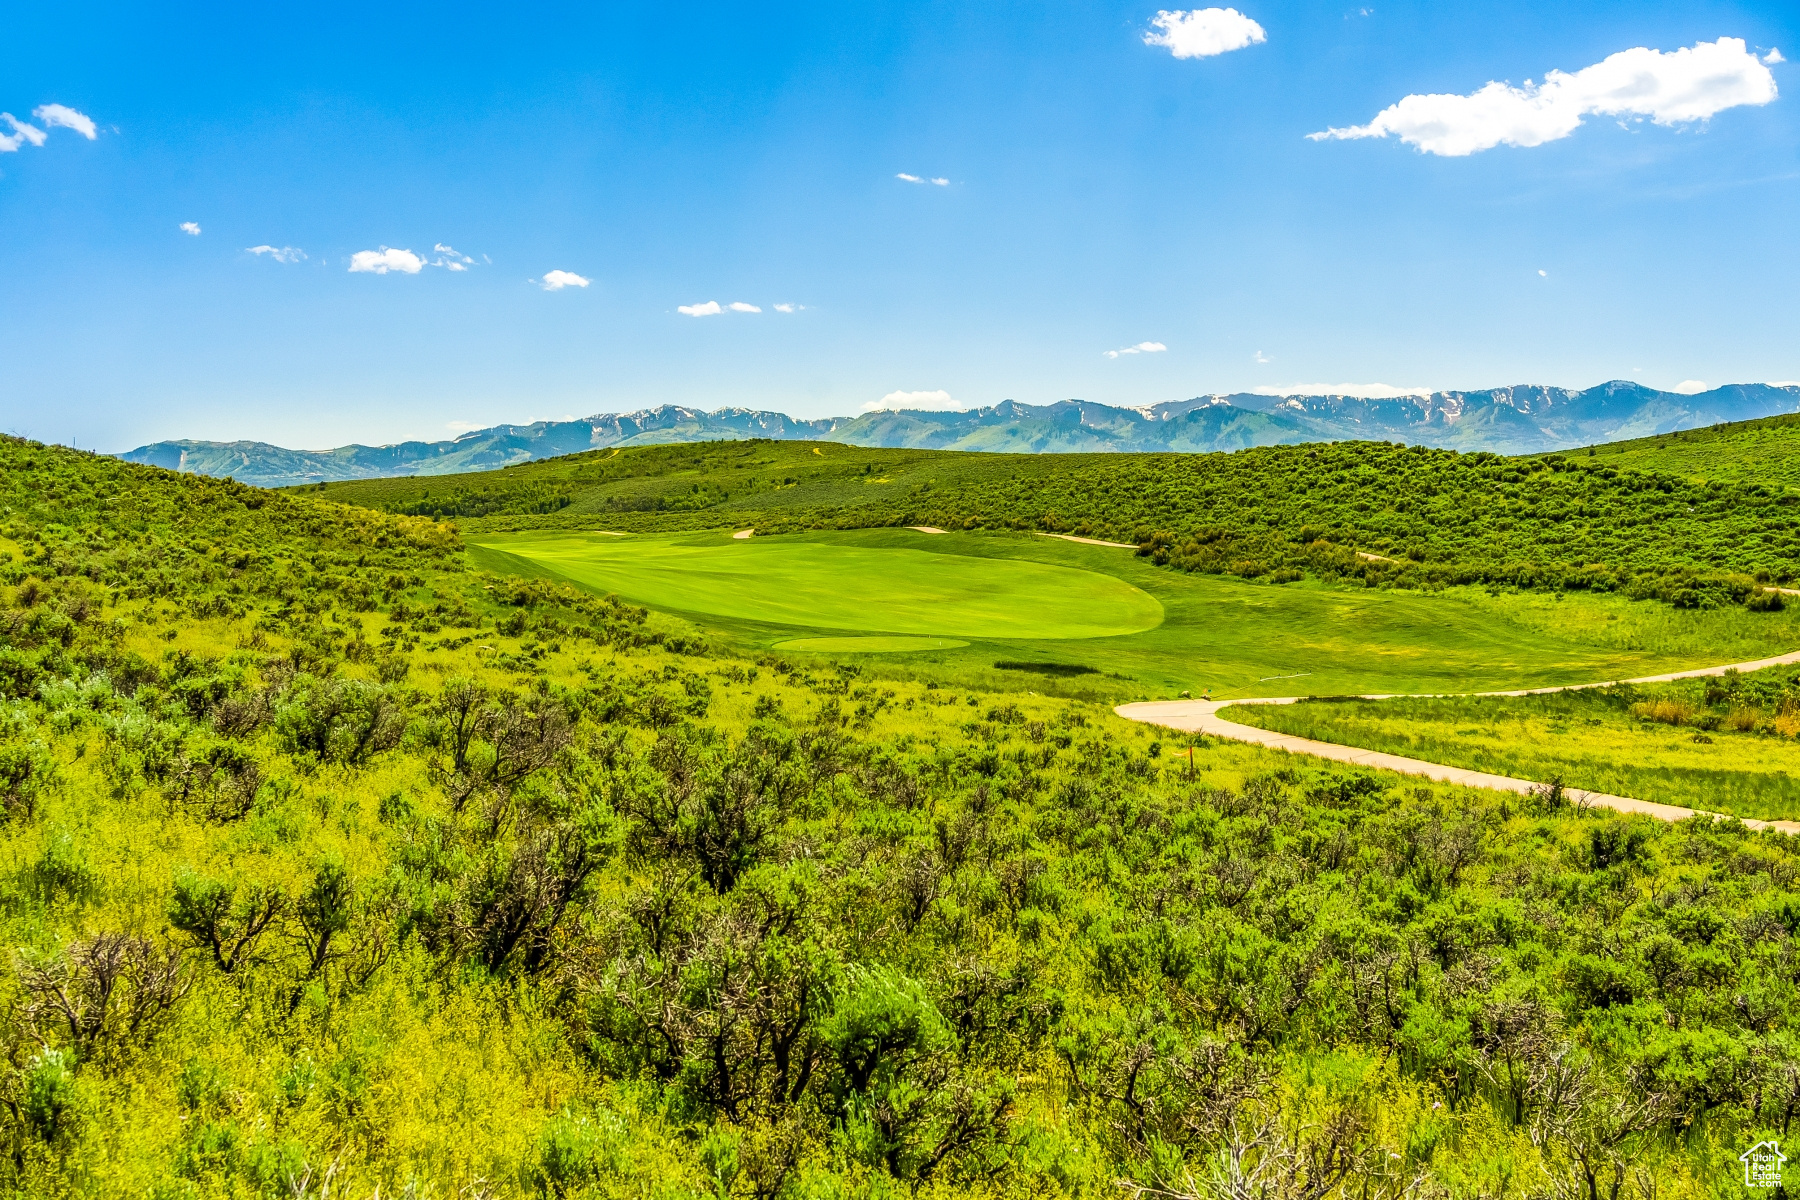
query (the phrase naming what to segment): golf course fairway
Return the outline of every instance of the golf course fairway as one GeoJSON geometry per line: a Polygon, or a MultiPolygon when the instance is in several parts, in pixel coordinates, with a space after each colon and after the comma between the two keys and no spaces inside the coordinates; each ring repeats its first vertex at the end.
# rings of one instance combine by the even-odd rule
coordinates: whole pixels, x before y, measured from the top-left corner
{"type": "Polygon", "coordinates": [[[492,532],[470,538],[473,564],[503,574],[548,578],[673,614],[747,648],[865,662],[954,682],[1128,699],[1210,689],[1215,696],[1460,692],[1592,682],[1786,653],[1800,645],[1800,608],[1754,614],[1736,606],[1697,611],[1600,594],[1496,594],[1472,587],[1429,593],[1296,582],[1281,586],[1162,569],[1131,551],[1019,534],[927,533],[885,528],[733,539],[729,531],[626,537],[564,531],[492,532]]]}
{"type": "Polygon", "coordinates": [[[547,534],[476,544],[514,556],[578,584],[653,607],[805,628],[968,638],[1088,639],[1140,633],[1163,623],[1163,606],[1147,592],[1110,574],[1025,559],[986,559],[900,547],[835,544],[785,539],[735,539],[713,534],[638,538],[547,534]]]}

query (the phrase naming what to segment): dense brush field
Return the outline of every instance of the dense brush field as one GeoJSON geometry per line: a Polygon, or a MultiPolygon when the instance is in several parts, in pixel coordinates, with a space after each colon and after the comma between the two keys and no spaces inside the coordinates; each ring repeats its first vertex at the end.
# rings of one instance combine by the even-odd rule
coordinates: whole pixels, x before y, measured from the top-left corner
{"type": "Polygon", "coordinates": [[[1594,456],[1611,466],[1662,471],[1701,480],[1732,484],[1747,480],[1793,489],[1800,486],[1800,413],[1726,424],[1594,446],[1594,456]]]}
{"type": "MultiPolygon", "coordinates": [[[[1729,603],[1781,604],[1759,584],[1792,582],[1800,559],[1800,494],[1784,474],[1701,478],[1660,467],[1654,456],[1577,452],[1514,459],[1373,442],[1290,446],[1201,455],[986,455],[770,442],[655,447],[580,455],[451,479],[406,479],[328,485],[324,496],[397,512],[461,519],[472,528],[605,528],[640,531],[753,526],[763,532],[916,525],[958,529],[1033,529],[1129,542],[1173,568],[1281,582],[1307,575],[1379,586],[1439,587],[1457,584],[1612,591],[1697,607],[1729,603]]],[[[1777,422],[1729,426],[1734,433],[1800,451],[1799,426],[1777,422]]]]}
{"type": "Polygon", "coordinates": [[[1702,821],[1675,826],[1311,765],[1244,746],[1181,742],[1083,703],[727,658],[643,610],[469,571],[446,525],[0,441],[0,1126],[0,1191],[18,1197],[899,1197],[903,1196],[1686,1197],[1735,1195],[1736,1154],[1800,1115],[1800,854],[1790,839],[1702,821]]]}

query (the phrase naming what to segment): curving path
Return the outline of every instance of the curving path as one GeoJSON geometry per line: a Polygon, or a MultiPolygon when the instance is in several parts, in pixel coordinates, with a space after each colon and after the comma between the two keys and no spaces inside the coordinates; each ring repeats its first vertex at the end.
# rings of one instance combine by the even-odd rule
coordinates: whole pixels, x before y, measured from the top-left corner
{"type": "MultiPolygon", "coordinates": [[[[1220,709],[1232,704],[1292,704],[1298,697],[1186,701],[1129,703],[1115,708],[1117,715],[1134,720],[1382,770],[1427,777],[1437,781],[1525,794],[1544,785],[1538,782],[1448,766],[1381,752],[1303,738],[1225,720],[1217,715],[1220,709]]],[[[1722,675],[1731,670],[1748,671],[1800,662],[1800,652],[1757,661],[1676,672],[1621,681],[1520,690],[1473,693],[1478,696],[1526,696],[1610,686],[1616,683],[1643,684],[1722,675]]],[[[1568,787],[1564,792],[1576,805],[1594,805],[1675,822],[1699,815],[1721,816],[1676,806],[1568,787]]],[[[1800,834],[1800,822],[1744,820],[1746,827],[1800,834]]],[[[1392,695],[1370,695],[1362,699],[1398,698],[1392,695]]]]}

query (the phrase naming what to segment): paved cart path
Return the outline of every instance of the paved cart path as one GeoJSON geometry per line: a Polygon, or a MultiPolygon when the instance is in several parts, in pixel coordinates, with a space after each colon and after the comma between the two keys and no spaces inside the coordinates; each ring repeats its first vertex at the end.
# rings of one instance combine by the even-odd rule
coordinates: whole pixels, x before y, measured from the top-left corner
{"type": "MultiPolygon", "coordinates": [[[[1372,768],[1427,777],[1439,781],[1525,794],[1544,785],[1539,782],[1449,766],[1377,751],[1309,739],[1232,722],[1217,715],[1220,709],[1235,704],[1292,704],[1298,697],[1216,700],[1186,700],[1119,705],[1115,710],[1119,715],[1134,720],[1372,768]]],[[[1722,675],[1731,670],[1747,672],[1769,667],[1800,663],[1800,652],[1756,661],[1683,671],[1619,681],[1533,689],[1476,693],[1472,695],[1504,697],[1535,695],[1610,686],[1616,683],[1645,684],[1722,675]]],[[[1675,822],[1703,814],[1697,810],[1575,788],[1565,788],[1565,794],[1578,805],[1594,805],[1675,822]]],[[[1800,822],[1745,820],[1744,825],[1757,829],[1769,828],[1800,835],[1800,822]]],[[[1361,699],[1401,698],[1393,695],[1370,695],[1361,699]]]]}

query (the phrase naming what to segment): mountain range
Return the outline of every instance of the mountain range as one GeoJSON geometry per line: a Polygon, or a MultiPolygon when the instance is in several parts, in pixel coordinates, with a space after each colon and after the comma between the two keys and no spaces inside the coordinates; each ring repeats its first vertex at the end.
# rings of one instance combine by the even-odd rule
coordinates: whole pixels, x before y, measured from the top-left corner
{"type": "Polygon", "coordinates": [[[131,461],[271,487],[376,477],[462,473],[614,446],[757,438],[836,441],[855,445],[1025,453],[1088,452],[1203,452],[1318,441],[1375,440],[1511,454],[1535,453],[1800,411],[1800,384],[1739,384],[1693,394],[1660,391],[1625,380],[1580,390],[1534,385],[1378,399],[1325,395],[1213,395],[1143,407],[1117,407],[1074,399],[1037,407],[1012,401],[965,411],[877,411],[854,417],[804,420],[773,412],[728,407],[709,412],[674,405],[573,420],[494,426],[445,441],[298,451],[257,442],[167,441],[143,446],[118,456],[131,461]]]}

